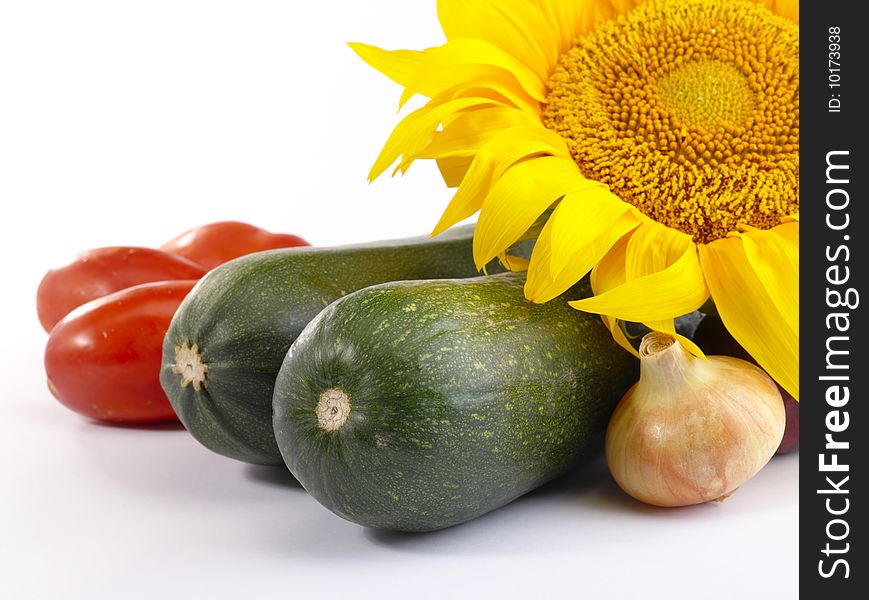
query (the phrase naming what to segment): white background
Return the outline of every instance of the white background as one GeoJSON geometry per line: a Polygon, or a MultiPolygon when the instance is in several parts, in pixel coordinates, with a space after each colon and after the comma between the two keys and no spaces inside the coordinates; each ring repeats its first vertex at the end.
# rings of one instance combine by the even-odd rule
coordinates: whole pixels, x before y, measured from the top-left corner
{"type": "Polygon", "coordinates": [[[224,219],[244,220],[277,231],[296,232],[319,246],[427,232],[450,197],[432,164],[419,163],[406,177],[366,184],[366,173],[396,119],[398,88],[357,59],[343,42],[355,39],[388,47],[420,48],[441,43],[434,0],[315,1],[0,1],[0,204],[2,208],[3,330],[0,417],[0,598],[326,598],[346,593],[362,598],[518,597],[691,598],[796,598],[797,590],[798,456],[780,457],[723,504],[663,511],[639,505],[619,492],[600,463],[588,466],[486,517],[446,531],[416,536],[372,532],[335,517],[306,495],[283,470],[249,466],[209,453],[179,428],[120,428],[95,425],[62,408],[47,392],[41,362],[45,339],[35,315],[34,294],[42,273],[84,249],[108,245],[157,245],[191,226],[224,219]]]}

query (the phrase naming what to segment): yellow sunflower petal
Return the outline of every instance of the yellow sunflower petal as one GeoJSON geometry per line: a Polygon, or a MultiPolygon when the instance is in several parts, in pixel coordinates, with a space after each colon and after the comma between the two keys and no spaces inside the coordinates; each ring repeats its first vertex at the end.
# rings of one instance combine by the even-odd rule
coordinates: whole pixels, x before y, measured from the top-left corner
{"type": "Polygon", "coordinates": [[[616,18],[632,9],[639,2],[635,0],[599,0],[592,2],[578,2],[574,0],[531,0],[549,20],[551,30],[555,32],[562,54],[571,47],[577,37],[589,32],[603,21],[616,18]]]}
{"type": "Polygon", "coordinates": [[[473,96],[483,96],[501,101],[505,104],[509,104],[535,117],[539,120],[541,112],[540,102],[534,99],[521,88],[513,75],[498,69],[486,66],[468,66],[455,70],[463,73],[447,73],[441,72],[441,77],[429,76],[428,80],[431,86],[431,98],[443,97],[445,99],[473,96]]]}
{"type": "Polygon", "coordinates": [[[772,11],[774,13],[784,17],[798,24],[799,24],[799,0],[755,0],[772,11]]]}
{"type": "Polygon", "coordinates": [[[390,51],[362,43],[349,43],[350,47],[368,64],[409,90],[412,95],[418,93],[432,98],[444,89],[468,80],[474,72],[472,68],[489,67],[488,73],[494,68],[515,79],[517,87],[536,100],[541,101],[546,97],[545,79],[507,52],[487,42],[476,39],[457,39],[440,46],[420,51],[398,50],[390,51]]]}
{"type": "Polygon", "coordinates": [[[576,36],[576,10],[580,8],[586,4],[573,1],[555,0],[532,0],[547,20],[550,28],[557,40],[559,50],[562,54],[571,46],[576,36]]]}
{"type": "Polygon", "coordinates": [[[725,326],[742,347],[783,387],[796,398],[799,399],[799,335],[794,323],[788,322],[769,295],[750,263],[743,248],[743,241],[735,236],[699,246],[700,260],[714,301],[725,326]]]}
{"type": "Polygon", "coordinates": [[[391,134],[374,164],[369,174],[369,180],[373,181],[378,177],[403,154],[407,156],[429,143],[434,132],[446,115],[467,108],[474,106],[495,104],[492,100],[485,98],[461,98],[438,105],[427,105],[410,114],[399,123],[391,134]]]}
{"type": "Polygon", "coordinates": [[[500,76],[490,78],[479,73],[473,82],[480,85],[469,86],[461,84],[443,90],[432,98],[430,103],[439,104],[455,99],[469,97],[487,98],[507,107],[514,107],[518,112],[522,112],[533,118],[539,123],[541,116],[541,108],[540,103],[532,99],[514,86],[509,85],[509,82],[499,81],[500,76]]]}
{"type": "Polygon", "coordinates": [[[605,315],[600,315],[602,321],[609,331],[616,343],[636,357],[639,358],[639,354],[636,348],[631,343],[626,334],[621,320],[605,315]]]}
{"type": "MultiPolygon", "coordinates": [[[[599,294],[622,285],[625,281],[625,255],[629,239],[632,234],[628,233],[620,238],[592,270],[590,280],[592,288],[595,294],[599,294]]],[[[600,316],[617,343],[635,356],[640,356],[628,339],[619,319],[603,314],[600,316]]]]}
{"type": "Polygon", "coordinates": [[[791,221],[775,227],[771,231],[785,239],[796,252],[798,261],[799,247],[799,221],[791,221]]]}
{"type": "Polygon", "coordinates": [[[797,224],[790,224],[776,227],[770,230],[751,230],[740,234],[746,258],[764,287],[768,296],[787,322],[793,324],[798,333],[799,313],[799,255],[798,240],[791,235],[797,224]]]}
{"type": "MultiPolygon", "coordinates": [[[[625,255],[625,271],[626,281],[631,281],[664,270],[672,265],[694,245],[689,236],[668,228],[662,228],[658,224],[647,222],[636,229],[629,239],[625,255]]],[[[690,340],[675,331],[675,317],[657,321],[645,321],[644,325],[655,331],[665,333],[674,337],[692,354],[703,356],[702,351],[690,340]]]]}
{"type": "Polygon", "coordinates": [[[679,260],[693,244],[691,238],[686,234],[647,220],[643,225],[637,228],[629,239],[626,251],[625,262],[626,281],[630,281],[656,273],[669,267],[679,260]]]}
{"type": "Polygon", "coordinates": [[[691,340],[681,334],[677,333],[675,325],[675,319],[667,319],[667,320],[645,323],[644,324],[652,330],[666,334],[671,336],[678,340],[683,347],[692,354],[701,358],[705,358],[703,351],[691,340]]]}
{"type": "Polygon", "coordinates": [[[447,186],[451,188],[456,188],[460,186],[469,168],[472,161],[472,157],[456,156],[458,157],[446,157],[437,159],[437,166],[447,186]]]}
{"type": "MultiPolygon", "coordinates": [[[[591,283],[595,294],[603,294],[624,285],[628,278],[629,249],[632,243],[636,245],[637,241],[633,238],[647,238],[647,233],[641,233],[641,229],[645,230],[649,223],[637,227],[636,222],[629,235],[624,235],[612,248],[592,272],[591,283]]],[[[704,357],[703,353],[691,340],[676,332],[674,317],[656,321],[647,321],[642,323],[653,330],[668,334],[678,339],[687,350],[696,356],[704,357]]],[[[622,320],[608,315],[600,315],[617,342],[623,347],[627,348],[633,354],[637,356],[637,352],[627,339],[622,326],[622,320]]]]}
{"type": "Polygon", "coordinates": [[[438,15],[443,30],[448,40],[471,38],[483,40],[512,54],[537,73],[541,78],[546,79],[558,56],[558,44],[548,28],[545,16],[530,2],[504,2],[500,0],[438,0],[438,15]]]}
{"type": "MultiPolygon", "coordinates": [[[[576,247],[586,241],[592,242],[605,232],[607,228],[616,222],[630,207],[611,193],[607,188],[601,186],[587,189],[579,193],[566,195],[548,221],[552,224],[550,269],[553,276],[557,278],[570,262],[575,260],[576,247]]],[[[613,242],[622,235],[611,238],[613,242]]]]}
{"type": "Polygon", "coordinates": [[[513,73],[502,67],[471,62],[453,64],[444,57],[448,54],[452,56],[456,42],[452,46],[448,45],[429,49],[423,52],[417,68],[408,79],[399,104],[400,108],[416,94],[420,94],[440,103],[460,97],[488,97],[516,107],[532,115],[539,121],[542,111],[540,100],[527,91],[513,73]]]}
{"type": "Polygon", "coordinates": [[[593,292],[598,295],[616,288],[624,284],[626,280],[625,266],[627,246],[633,233],[622,235],[599,262],[592,271],[590,280],[593,292]]]}
{"type": "Polygon", "coordinates": [[[498,257],[500,263],[511,272],[526,272],[529,265],[528,259],[521,257],[510,255],[507,251],[498,257]]]}
{"type": "Polygon", "coordinates": [[[372,45],[356,42],[351,42],[347,45],[366,63],[400,85],[405,86],[414,79],[415,75],[420,69],[424,59],[423,51],[405,50],[396,50],[388,51],[372,45]]]}
{"type": "Polygon", "coordinates": [[[424,79],[429,73],[430,67],[434,67],[466,64],[485,65],[499,68],[513,75],[523,90],[536,100],[544,101],[546,97],[546,82],[548,74],[542,77],[526,66],[509,52],[490,43],[477,39],[459,39],[452,40],[441,46],[432,48],[426,51],[433,57],[433,64],[424,64],[424,70],[419,75],[424,79]]]}
{"type": "Polygon", "coordinates": [[[460,188],[453,198],[433,231],[432,235],[436,235],[480,210],[487,193],[493,184],[511,165],[524,158],[532,155],[543,154],[562,157],[569,160],[569,152],[564,142],[556,133],[539,126],[533,127],[517,127],[506,130],[495,136],[481,148],[473,160],[460,188]]]}
{"type": "MultiPolygon", "coordinates": [[[[559,296],[589,272],[610,250],[617,241],[625,234],[638,226],[639,222],[631,211],[627,210],[613,222],[602,220],[595,221],[596,230],[587,230],[583,237],[578,237],[564,269],[554,276],[551,266],[552,249],[551,236],[555,213],[547,222],[537,239],[532,255],[525,287],[526,298],[534,302],[541,303],[549,301],[559,296]]],[[[556,208],[556,213],[567,197],[556,208]]]]}
{"type": "Polygon", "coordinates": [[[484,144],[503,131],[514,127],[535,125],[539,126],[539,120],[533,119],[525,113],[509,106],[494,106],[481,109],[459,113],[450,121],[444,125],[443,131],[435,132],[429,145],[415,155],[415,158],[441,158],[449,156],[474,156],[484,144]]]}
{"type": "MultiPolygon", "coordinates": [[[[666,268],[641,277],[629,278],[635,274],[626,270],[638,261],[631,255],[638,251],[636,244],[632,247],[629,240],[626,253],[625,272],[625,283],[590,298],[570,303],[575,308],[589,312],[604,314],[628,321],[641,322],[650,322],[666,320],[692,312],[704,303],[708,295],[695,244],[689,244],[679,258],[666,268]]],[[[670,233],[658,232],[663,239],[670,233]]],[[[663,231],[669,229],[659,225],[655,226],[663,231]]]]}
{"type": "Polygon", "coordinates": [[[555,156],[544,156],[517,163],[508,169],[493,185],[483,203],[476,229],[473,245],[475,263],[479,269],[508,247],[523,234],[546,209],[565,194],[598,185],[582,176],[573,160],[555,156]]]}

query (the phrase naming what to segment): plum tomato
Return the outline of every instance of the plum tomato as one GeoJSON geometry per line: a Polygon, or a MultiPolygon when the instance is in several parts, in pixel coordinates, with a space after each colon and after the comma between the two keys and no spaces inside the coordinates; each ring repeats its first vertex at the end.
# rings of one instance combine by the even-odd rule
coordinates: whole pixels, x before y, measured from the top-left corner
{"type": "Polygon", "coordinates": [[[56,325],[50,335],[45,354],[45,367],[50,391],[63,404],[75,412],[100,421],[119,423],[147,423],[174,420],[176,416],[160,384],[159,375],[161,367],[163,338],[178,307],[197,282],[193,280],[148,283],[128,288],[94,300],[77,308],[56,325]]]}
{"type": "Polygon", "coordinates": [[[249,224],[233,221],[225,221],[208,224],[185,232],[161,246],[161,250],[181,256],[211,269],[233,259],[252,253],[273,249],[309,245],[303,238],[290,234],[272,233],[249,224]]]}
{"type": "Polygon", "coordinates": [[[200,279],[206,272],[205,268],[180,256],[154,249],[137,247],[110,247],[91,250],[78,255],[71,263],[48,272],[41,281],[37,293],[37,314],[43,327],[48,333],[63,318],[77,307],[96,298],[140,284],[159,281],[200,279]]]}

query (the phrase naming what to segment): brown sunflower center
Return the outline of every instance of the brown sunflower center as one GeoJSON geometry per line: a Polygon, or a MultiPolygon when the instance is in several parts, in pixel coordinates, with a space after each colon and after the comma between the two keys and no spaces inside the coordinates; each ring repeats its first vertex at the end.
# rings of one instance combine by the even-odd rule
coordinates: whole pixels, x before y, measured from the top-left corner
{"type": "Polygon", "coordinates": [[[799,109],[798,26],[755,3],[739,0],[651,0],[616,20],[607,22],[577,41],[561,60],[551,77],[543,123],[563,137],[584,175],[608,184],[612,191],[654,220],[692,235],[700,243],[722,238],[742,224],[767,229],[799,210],[799,109]]]}

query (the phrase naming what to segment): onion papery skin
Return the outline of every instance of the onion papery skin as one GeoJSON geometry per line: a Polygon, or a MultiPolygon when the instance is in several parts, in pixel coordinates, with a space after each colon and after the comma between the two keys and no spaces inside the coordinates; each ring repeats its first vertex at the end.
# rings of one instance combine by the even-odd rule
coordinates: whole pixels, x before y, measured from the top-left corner
{"type": "Polygon", "coordinates": [[[785,411],[777,386],[763,370],[743,360],[724,356],[694,357],[672,338],[669,343],[641,346],[641,377],[620,402],[609,421],[606,439],[606,457],[612,475],[622,489],[636,499],[655,506],[670,507],[693,505],[725,498],[757,473],[771,458],[781,442],[785,425],[785,411]]]}

